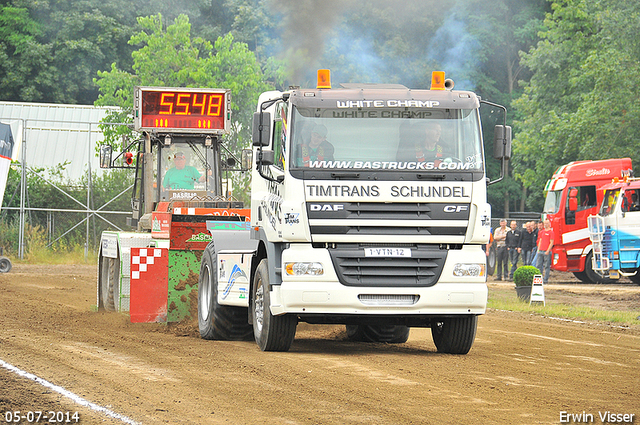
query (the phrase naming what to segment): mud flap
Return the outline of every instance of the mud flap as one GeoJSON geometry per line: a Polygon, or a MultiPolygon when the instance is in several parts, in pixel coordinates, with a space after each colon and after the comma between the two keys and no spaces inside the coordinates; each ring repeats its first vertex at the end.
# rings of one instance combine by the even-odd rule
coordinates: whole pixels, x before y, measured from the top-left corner
{"type": "Polygon", "coordinates": [[[131,247],[130,318],[131,323],[152,322],[167,322],[168,278],[167,274],[168,264],[168,249],[160,248],[137,248],[131,247]]]}

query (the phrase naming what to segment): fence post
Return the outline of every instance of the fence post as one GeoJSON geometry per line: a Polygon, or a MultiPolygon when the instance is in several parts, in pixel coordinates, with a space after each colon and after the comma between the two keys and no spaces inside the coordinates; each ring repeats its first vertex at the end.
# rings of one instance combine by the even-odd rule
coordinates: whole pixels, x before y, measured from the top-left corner
{"type": "Polygon", "coordinates": [[[25,217],[25,208],[26,190],[27,192],[26,183],[26,121],[21,119],[23,126],[22,146],[21,163],[21,195],[20,200],[19,223],[18,257],[22,260],[24,257],[24,249],[25,243],[24,239],[25,217]]]}

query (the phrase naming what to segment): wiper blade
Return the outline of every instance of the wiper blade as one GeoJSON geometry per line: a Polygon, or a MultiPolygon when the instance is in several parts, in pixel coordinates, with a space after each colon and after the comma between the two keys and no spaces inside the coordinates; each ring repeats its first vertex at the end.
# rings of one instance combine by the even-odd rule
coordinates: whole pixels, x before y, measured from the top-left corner
{"type": "Polygon", "coordinates": [[[359,179],[360,177],[360,173],[354,172],[332,172],[331,174],[331,178],[335,179],[339,179],[343,178],[348,179],[359,179]]]}
{"type": "Polygon", "coordinates": [[[430,180],[445,180],[446,176],[445,174],[417,174],[417,178],[419,179],[430,180]]]}

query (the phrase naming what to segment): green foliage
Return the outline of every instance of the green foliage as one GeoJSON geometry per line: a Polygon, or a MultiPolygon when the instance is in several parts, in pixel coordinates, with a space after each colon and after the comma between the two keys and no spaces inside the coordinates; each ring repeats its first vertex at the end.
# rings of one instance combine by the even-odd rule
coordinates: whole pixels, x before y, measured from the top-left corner
{"type": "Polygon", "coordinates": [[[640,51],[640,3],[617,0],[557,0],[553,5],[553,11],[545,20],[545,31],[541,33],[542,39],[535,48],[523,55],[523,62],[533,73],[531,80],[525,87],[524,93],[515,103],[520,118],[516,124],[516,136],[514,140],[514,165],[516,177],[535,195],[529,201],[529,206],[541,209],[543,198],[542,190],[546,181],[558,166],[573,160],[596,159],[630,156],[636,165],[640,165],[640,130],[636,124],[640,114],[640,107],[636,100],[639,94],[640,66],[638,59],[640,51]]]}
{"type": "Polygon", "coordinates": [[[4,252],[3,255],[8,257],[17,255],[18,251],[19,231],[19,222],[16,217],[15,219],[0,219],[0,247],[2,247],[4,252]]]}
{"type": "Polygon", "coordinates": [[[520,266],[514,273],[513,279],[515,286],[532,286],[533,277],[540,274],[540,270],[533,266],[520,266]]]}
{"type": "MultiPolygon", "coordinates": [[[[86,203],[92,209],[100,209],[99,215],[105,218],[108,222],[96,216],[91,217],[89,224],[90,245],[93,249],[98,243],[102,230],[113,229],[112,223],[122,229],[126,227],[126,216],[109,214],[103,211],[131,211],[129,186],[133,183],[133,177],[128,170],[111,170],[100,175],[93,173],[91,181],[91,191],[88,191],[88,182],[86,176],[78,181],[68,181],[63,176],[64,164],[56,168],[47,170],[37,169],[27,173],[28,196],[25,202],[27,208],[62,210],[81,210],[77,212],[63,212],[27,211],[25,215],[25,229],[27,233],[33,231],[33,236],[26,237],[26,246],[29,251],[32,245],[41,243],[51,252],[67,253],[79,249],[84,250],[87,234],[87,224],[80,225],[61,238],[63,234],[72,228],[86,217],[86,203]]],[[[18,228],[19,214],[17,210],[3,209],[0,218],[0,245],[4,247],[15,256],[18,251],[18,228]]],[[[20,207],[20,202],[18,190],[21,176],[20,170],[11,168],[8,176],[6,193],[3,202],[3,207],[20,207]]]]}
{"type": "Polygon", "coordinates": [[[41,34],[40,24],[31,18],[27,9],[3,5],[0,9],[0,75],[4,75],[0,79],[0,93],[2,93],[2,99],[16,99],[33,100],[37,95],[40,83],[45,79],[41,67],[40,58],[49,53],[48,49],[37,41],[37,37],[41,34]]]}
{"type": "Polygon", "coordinates": [[[0,6],[0,70],[0,95],[3,100],[91,104],[98,93],[91,79],[97,70],[104,68],[116,57],[127,52],[125,40],[131,32],[130,26],[119,23],[115,18],[105,15],[100,9],[104,2],[94,0],[82,2],[44,2],[12,1],[10,5],[0,6]]]}

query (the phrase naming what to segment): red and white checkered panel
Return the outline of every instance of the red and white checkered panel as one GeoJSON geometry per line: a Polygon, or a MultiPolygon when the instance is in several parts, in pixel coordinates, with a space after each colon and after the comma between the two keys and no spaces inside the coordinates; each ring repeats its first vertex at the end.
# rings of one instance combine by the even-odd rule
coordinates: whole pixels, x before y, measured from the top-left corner
{"type": "Polygon", "coordinates": [[[140,248],[137,256],[133,254],[135,253],[132,250],[131,263],[131,279],[134,280],[140,279],[141,273],[145,273],[149,270],[148,266],[156,264],[156,259],[162,257],[162,249],[158,248],[140,248]]]}
{"type": "Polygon", "coordinates": [[[131,322],[166,322],[168,309],[168,248],[141,248],[131,247],[130,280],[130,318],[131,322]]]}

